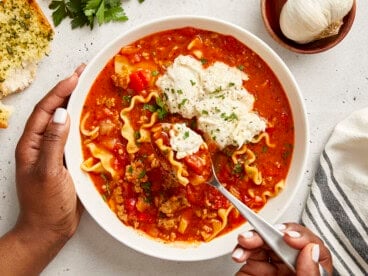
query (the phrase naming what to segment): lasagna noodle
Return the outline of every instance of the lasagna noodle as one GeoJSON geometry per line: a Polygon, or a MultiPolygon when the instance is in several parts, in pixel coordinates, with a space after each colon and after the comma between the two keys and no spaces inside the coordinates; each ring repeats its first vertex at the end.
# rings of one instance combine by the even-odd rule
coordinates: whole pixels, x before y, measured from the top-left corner
{"type": "Polygon", "coordinates": [[[150,134],[151,132],[148,130],[147,129],[151,128],[157,121],[158,120],[158,116],[157,112],[154,112],[151,117],[149,123],[143,124],[140,129],[139,131],[140,135],[140,137],[137,141],[137,142],[142,143],[147,142],[147,143],[151,141],[150,134]]]}
{"type": "Polygon", "coordinates": [[[213,231],[211,235],[206,235],[206,233],[202,232],[202,235],[205,241],[208,242],[213,239],[220,234],[222,230],[224,230],[228,223],[228,217],[230,213],[234,208],[232,205],[230,207],[226,209],[222,208],[218,210],[218,215],[221,220],[215,219],[212,220],[212,225],[213,231]]]}
{"type": "Polygon", "coordinates": [[[256,158],[254,152],[247,148],[246,144],[245,144],[238,150],[234,151],[234,152],[231,157],[234,164],[238,164],[238,156],[240,156],[246,154],[247,156],[243,163],[245,174],[257,185],[263,184],[262,183],[263,179],[261,173],[256,166],[251,166],[251,164],[255,162],[256,158]]]}
{"type": "Polygon", "coordinates": [[[160,150],[162,152],[166,154],[166,157],[174,169],[176,174],[177,180],[178,178],[179,183],[185,186],[189,183],[189,181],[187,177],[188,173],[184,167],[182,163],[179,162],[174,159],[174,153],[172,149],[164,144],[162,138],[160,138],[154,142],[156,143],[156,144],[160,150]]]}
{"type": "MultiPolygon", "coordinates": [[[[123,120],[124,124],[121,130],[121,134],[127,141],[127,146],[126,148],[128,153],[131,154],[138,152],[139,148],[136,143],[135,138],[135,131],[129,119],[128,114],[135,107],[136,103],[148,103],[153,97],[158,98],[159,96],[157,92],[153,90],[145,99],[142,95],[137,95],[133,97],[129,106],[129,107],[122,109],[120,113],[120,118],[123,120]]],[[[140,138],[143,141],[149,141],[149,133],[143,129],[140,129],[139,134],[140,132],[140,138]]],[[[151,121],[148,125],[148,127],[152,122],[152,126],[157,119],[157,115],[151,117],[151,121]]]]}
{"type": "Polygon", "coordinates": [[[93,143],[90,143],[86,145],[89,149],[93,157],[86,160],[82,163],[81,167],[84,171],[98,173],[106,172],[110,173],[111,176],[114,180],[118,175],[116,171],[111,165],[114,158],[114,157],[111,153],[104,149],[100,148],[93,143]],[[97,163],[93,164],[93,159],[94,158],[99,160],[97,163]]]}
{"type": "MultiPolygon", "coordinates": [[[[263,192],[260,197],[260,198],[264,204],[267,202],[268,198],[275,197],[280,191],[284,189],[285,185],[285,180],[280,180],[273,188],[272,192],[268,190],[263,192]]],[[[254,189],[248,189],[248,193],[251,198],[255,198],[257,197],[255,193],[254,189]]]]}
{"type": "Polygon", "coordinates": [[[252,139],[251,143],[258,143],[263,139],[264,139],[267,146],[273,148],[276,146],[276,145],[270,142],[270,138],[268,133],[264,132],[257,137],[253,139],[252,139]]]}
{"type": "Polygon", "coordinates": [[[87,112],[83,117],[80,124],[80,130],[83,135],[87,137],[90,137],[91,140],[95,139],[99,134],[99,127],[95,127],[91,130],[88,130],[85,125],[86,125],[86,121],[87,121],[90,115],[90,112],[87,112]]]}

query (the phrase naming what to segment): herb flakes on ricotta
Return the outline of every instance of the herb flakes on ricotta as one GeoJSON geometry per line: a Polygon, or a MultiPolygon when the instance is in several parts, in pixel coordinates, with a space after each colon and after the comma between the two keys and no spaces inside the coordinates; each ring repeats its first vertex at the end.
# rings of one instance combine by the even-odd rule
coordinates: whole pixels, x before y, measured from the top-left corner
{"type": "Polygon", "coordinates": [[[183,123],[178,123],[173,125],[173,128],[169,131],[170,139],[170,144],[173,150],[176,151],[176,158],[181,159],[192,154],[196,153],[204,142],[201,136],[189,128],[183,123]]]}

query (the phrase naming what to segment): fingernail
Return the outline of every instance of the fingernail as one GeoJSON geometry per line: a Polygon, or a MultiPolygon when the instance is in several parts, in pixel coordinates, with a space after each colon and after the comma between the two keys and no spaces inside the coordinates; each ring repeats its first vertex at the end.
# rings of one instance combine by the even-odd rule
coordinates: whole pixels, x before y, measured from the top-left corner
{"type": "Polygon", "coordinates": [[[55,111],[53,118],[53,122],[57,124],[65,124],[67,117],[67,113],[66,109],[62,108],[57,108],[55,111]]]}
{"type": "Polygon", "coordinates": [[[299,232],[295,231],[287,231],[286,234],[293,238],[300,238],[301,236],[301,234],[299,232]]]}
{"type": "Polygon", "coordinates": [[[274,225],[275,228],[280,231],[284,231],[286,229],[286,225],[284,224],[278,224],[274,225]]]}
{"type": "Polygon", "coordinates": [[[320,252],[320,248],[318,244],[314,244],[312,248],[312,260],[316,263],[320,262],[319,261],[320,252]]]}
{"type": "Polygon", "coordinates": [[[232,257],[235,259],[240,260],[242,258],[244,254],[244,250],[242,248],[238,247],[238,249],[237,247],[233,253],[232,252],[232,257]]]}
{"type": "Polygon", "coordinates": [[[249,239],[253,237],[254,235],[253,231],[246,231],[248,232],[244,232],[240,234],[240,235],[246,239],[249,239]]]}

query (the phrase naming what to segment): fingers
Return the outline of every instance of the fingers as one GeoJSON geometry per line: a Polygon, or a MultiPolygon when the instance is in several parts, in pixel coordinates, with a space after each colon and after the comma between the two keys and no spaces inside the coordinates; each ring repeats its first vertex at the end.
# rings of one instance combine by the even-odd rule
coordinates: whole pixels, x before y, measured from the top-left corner
{"type": "Polygon", "coordinates": [[[82,65],[78,67],[73,75],[57,84],[36,106],[29,118],[26,124],[25,129],[21,137],[17,146],[16,153],[17,161],[26,164],[33,164],[37,160],[40,146],[45,131],[52,116],[57,108],[64,105],[77,84],[78,78],[84,69],[85,65],[82,65]]]}
{"type": "Polygon", "coordinates": [[[51,174],[55,173],[56,175],[63,167],[63,157],[64,149],[67,138],[69,131],[70,120],[68,115],[66,109],[62,108],[57,108],[54,114],[52,119],[48,124],[46,129],[43,135],[43,138],[40,149],[39,165],[51,174]]]}
{"type": "Polygon", "coordinates": [[[318,263],[320,256],[320,248],[319,244],[309,243],[311,244],[306,245],[300,252],[297,260],[296,267],[296,274],[299,275],[320,275],[319,268],[319,263],[318,263]]]}
{"type": "Polygon", "coordinates": [[[233,260],[236,262],[244,262],[250,258],[252,256],[253,259],[258,259],[256,260],[265,259],[266,257],[262,247],[264,246],[264,242],[263,240],[256,232],[252,231],[248,231],[248,232],[241,233],[238,237],[238,245],[234,250],[232,256],[233,260]]]}
{"type": "MultiPolygon", "coordinates": [[[[332,260],[330,252],[321,239],[308,229],[298,224],[293,223],[277,224],[277,229],[284,233],[284,240],[292,247],[301,250],[297,262],[297,270],[302,272],[298,275],[319,275],[319,262],[327,272],[332,273],[332,260]]],[[[233,252],[232,257],[235,262],[241,263],[245,262],[247,264],[242,267],[239,273],[244,273],[238,275],[261,275],[260,272],[254,274],[253,266],[256,264],[266,271],[271,272],[271,269],[275,269],[280,273],[281,271],[285,272],[285,275],[289,273],[287,266],[282,262],[255,231],[249,231],[238,235],[238,244],[233,252]],[[269,261],[273,262],[270,265],[269,261]]]]}
{"type": "Polygon", "coordinates": [[[79,65],[75,71],[76,74],[77,72],[78,77],[81,75],[84,70],[86,66],[86,64],[81,63],[83,64],[79,65]]]}
{"type": "Polygon", "coordinates": [[[329,272],[332,272],[332,260],[331,253],[322,240],[311,231],[305,227],[301,225],[293,223],[285,223],[285,230],[283,230],[285,234],[284,239],[289,245],[297,249],[302,249],[311,243],[319,245],[320,254],[319,261],[324,268],[329,272]]]}
{"type": "Polygon", "coordinates": [[[77,73],[74,73],[73,75],[66,79],[60,82],[39,102],[36,106],[27,123],[25,130],[25,134],[32,133],[43,134],[47,125],[51,118],[57,107],[60,107],[65,105],[68,98],[76,86],[79,77],[77,73]]]}

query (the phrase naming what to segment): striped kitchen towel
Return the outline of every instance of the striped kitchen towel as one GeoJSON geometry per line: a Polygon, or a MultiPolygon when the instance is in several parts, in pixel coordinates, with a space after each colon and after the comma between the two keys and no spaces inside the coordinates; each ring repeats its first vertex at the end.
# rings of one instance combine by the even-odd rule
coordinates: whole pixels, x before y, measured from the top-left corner
{"type": "Polygon", "coordinates": [[[302,223],[323,239],[331,251],[334,265],[334,275],[368,275],[368,108],[355,112],[336,126],[320,157],[320,163],[316,173],[302,218],[302,223]]]}

